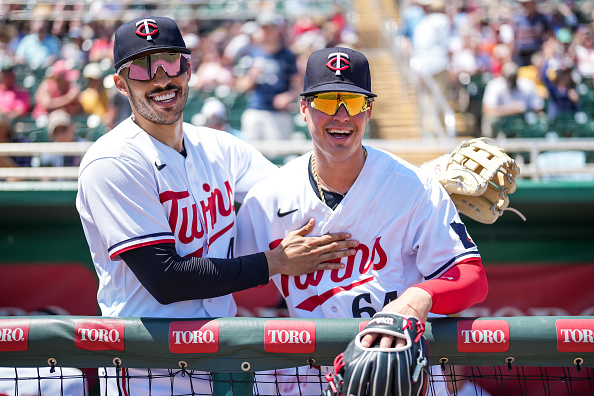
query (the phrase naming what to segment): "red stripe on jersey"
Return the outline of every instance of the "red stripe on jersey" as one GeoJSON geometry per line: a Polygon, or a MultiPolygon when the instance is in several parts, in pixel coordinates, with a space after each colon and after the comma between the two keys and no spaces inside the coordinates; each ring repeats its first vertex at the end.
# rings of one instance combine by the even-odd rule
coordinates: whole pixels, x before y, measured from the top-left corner
{"type": "Polygon", "coordinates": [[[211,237],[209,237],[209,246],[213,243],[221,236],[231,229],[234,225],[234,221],[220,231],[216,233],[211,237]]]}
{"type": "Polygon", "coordinates": [[[310,297],[299,304],[296,308],[304,310],[311,312],[317,307],[321,305],[332,297],[340,293],[341,292],[350,290],[357,286],[364,284],[374,279],[374,276],[370,276],[370,277],[343,287],[336,287],[329,290],[325,292],[320,295],[315,295],[310,297]]]}
{"type": "Polygon", "coordinates": [[[129,396],[129,393],[127,388],[126,387],[126,369],[124,368],[122,368],[122,381],[121,388],[124,396],[129,396]]]}
{"type": "MultiPolygon", "coordinates": [[[[232,228],[234,224],[234,222],[233,222],[227,226],[223,229],[212,236],[212,238],[209,238],[208,244],[209,248],[211,244],[215,241],[222,235],[232,228]]],[[[183,257],[203,257],[203,247],[202,247],[197,250],[183,257]]]]}
{"type": "Polygon", "coordinates": [[[176,244],[174,239],[165,239],[163,240],[157,240],[145,242],[128,246],[118,250],[111,254],[110,257],[111,260],[114,260],[115,257],[124,252],[140,247],[163,243],[172,243],[176,244]]]}
{"type": "Polygon", "coordinates": [[[420,288],[426,291],[432,296],[433,304],[430,312],[438,314],[453,314],[464,310],[477,303],[484,301],[488,292],[488,285],[485,271],[480,258],[474,257],[463,260],[451,268],[438,278],[429,280],[413,286],[420,288]]]}

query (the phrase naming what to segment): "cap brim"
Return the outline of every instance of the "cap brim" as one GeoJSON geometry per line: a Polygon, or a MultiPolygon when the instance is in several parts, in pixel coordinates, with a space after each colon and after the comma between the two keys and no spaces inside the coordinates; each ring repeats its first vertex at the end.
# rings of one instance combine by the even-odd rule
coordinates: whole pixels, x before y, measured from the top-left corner
{"type": "Polygon", "coordinates": [[[156,53],[166,51],[183,53],[187,54],[191,54],[191,50],[187,48],[183,47],[174,47],[169,46],[165,47],[153,47],[149,49],[144,49],[140,51],[134,53],[121,60],[117,64],[113,65],[116,70],[122,65],[128,61],[142,55],[147,55],[152,53],[156,53]]]}
{"type": "Polygon", "coordinates": [[[377,95],[371,92],[351,84],[345,83],[333,83],[329,84],[325,84],[315,87],[313,87],[308,90],[301,93],[300,96],[308,96],[326,92],[345,92],[361,94],[366,95],[370,97],[376,97],[377,95]]]}

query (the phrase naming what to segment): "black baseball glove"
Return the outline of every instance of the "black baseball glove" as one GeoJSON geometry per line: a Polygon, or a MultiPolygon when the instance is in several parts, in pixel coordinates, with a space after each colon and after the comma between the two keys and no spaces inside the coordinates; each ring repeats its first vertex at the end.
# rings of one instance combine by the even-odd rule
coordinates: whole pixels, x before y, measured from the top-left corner
{"type": "Polygon", "coordinates": [[[365,328],[349,344],[346,350],[335,358],[333,373],[328,373],[325,377],[329,384],[325,391],[325,396],[384,396],[388,395],[397,396],[403,395],[426,396],[429,388],[429,375],[427,370],[429,354],[428,343],[423,335],[425,327],[423,322],[414,317],[408,317],[397,314],[383,313],[377,313],[365,328]],[[379,336],[375,345],[370,348],[364,348],[360,342],[363,336],[370,333],[374,333],[390,335],[406,340],[406,345],[399,347],[379,348],[379,336]]]}

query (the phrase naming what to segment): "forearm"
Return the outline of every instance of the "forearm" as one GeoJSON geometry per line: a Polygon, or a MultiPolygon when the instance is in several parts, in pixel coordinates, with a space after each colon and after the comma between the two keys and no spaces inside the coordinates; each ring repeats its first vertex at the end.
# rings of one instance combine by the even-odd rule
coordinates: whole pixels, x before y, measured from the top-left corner
{"type": "Polygon", "coordinates": [[[423,290],[431,296],[432,300],[431,312],[439,314],[453,314],[464,310],[477,303],[484,301],[488,292],[488,285],[486,275],[480,259],[476,258],[472,258],[464,261],[451,268],[439,278],[426,281],[411,287],[423,290]]]}
{"type": "Polygon", "coordinates": [[[384,306],[382,312],[398,313],[407,316],[413,316],[418,318],[424,322],[427,320],[428,314],[431,310],[433,302],[431,294],[422,288],[412,287],[406,290],[395,300],[384,306]]]}
{"type": "Polygon", "coordinates": [[[261,253],[232,259],[222,259],[203,257],[182,257],[177,254],[173,244],[160,244],[134,249],[120,254],[124,261],[134,273],[140,282],[159,303],[166,304],[181,301],[218,297],[268,283],[268,266],[265,255],[261,253]]]}

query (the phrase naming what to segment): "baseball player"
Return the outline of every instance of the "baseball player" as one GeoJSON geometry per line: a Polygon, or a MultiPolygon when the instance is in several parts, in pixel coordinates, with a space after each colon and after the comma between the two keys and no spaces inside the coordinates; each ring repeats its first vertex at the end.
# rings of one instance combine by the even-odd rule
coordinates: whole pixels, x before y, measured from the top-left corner
{"type": "MultiPolygon", "coordinates": [[[[279,273],[298,275],[321,269],[342,269],[345,264],[325,262],[353,254],[356,241],[348,240],[349,234],[336,233],[319,238],[304,238],[313,228],[313,222],[286,237],[279,247],[236,259],[233,249],[236,235],[235,201],[241,202],[250,188],[259,180],[278,169],[257,151],[229,133],[182,123],[182,114],[188,95],[190,53],[175,22],[164,17],[143,17],[124,24],[116,30],[114,45],[115,86],[131,103],[133,115],[97,141],[86,154],[80,167],[77,206],[99,280],[98,301],[103,317],[132,317],[203,318],[235,315],[236,308],[230,293],[268,283],[269,277],[279,273]]],[[[198,384],[189,384],[188,376],[179,375],[172,379],[154,370],[149,381],[146,370],[125,369],[123,373],[141,377],[121,383],[102,381],[102,394],[117,395],[122,388],[134,395],[184,394],[201,389],[198,384]]]]}
{"type": "MultiPolygon", "coordinates": [[[[357,254],[340,260],[347,266],[343,269],[322,270],[303,276],[274,275],[273,280],[285,299],[292,317],[307,318],[366,318],[380,312],[393,312],[426,320],[429,313],[442,314],[455,313],[483,300],[487,292],[487,283],[480,255],[447,193],[438,181],[418,168],[387,152],[362,145],[363,136],[371,115],[373,98],[368,61],[362,53],[346,48],[327,48],[314,52],[308,59],[300,108],[302,118],[307,123],[313,142],[313,151],[291,161],[271,176],[257,184],[247,195],[238,215],[238,254],[248,254],[276,246],[290,231],[314,218],[316,222],[312,235],[322,235],[340,230],[348,230],[358,241],[357,254]]],[[[378,334],[368,334],[362,341],[363,346],[371,346],[378,334]]],[[[390,347],[393,339],[384,335],[379,341],[381,347],[390,347]]]]}

